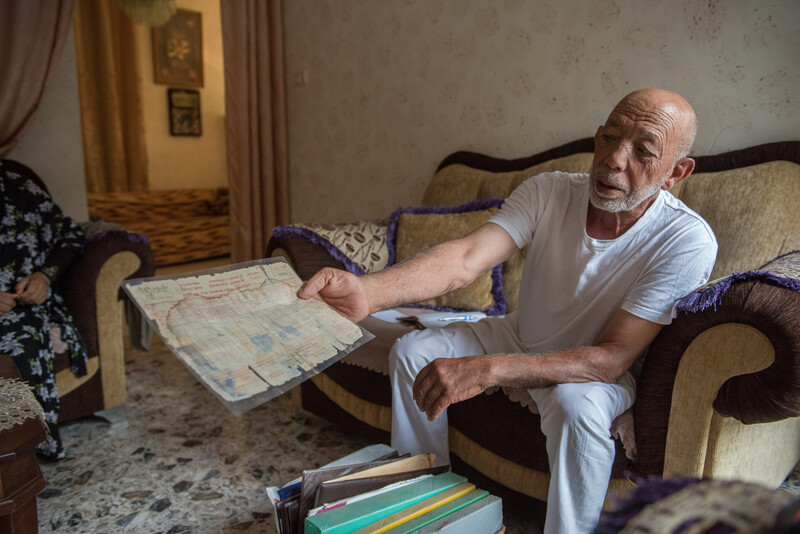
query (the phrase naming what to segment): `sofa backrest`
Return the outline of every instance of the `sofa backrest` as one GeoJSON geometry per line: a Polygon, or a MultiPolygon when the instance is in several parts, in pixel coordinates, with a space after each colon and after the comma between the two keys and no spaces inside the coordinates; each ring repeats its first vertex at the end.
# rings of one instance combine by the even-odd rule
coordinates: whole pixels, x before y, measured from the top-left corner
{"type": "Polygon", "coordinates": [[[800,210],[797,205],[800,194],[800,164],[784,161],[774,161],[747,167],[716,172],[698,173],[691,175],[678,190],[676,196],[703,217],[713,229],[720,245],[717,259],[711,278],[716,279],[733,273],[757,269],[766,262],[778,256],[794,250],[800,250],[800,210]]]}
{"type": "Polygon", "coordinates": [[[90,219],[100,219],[125,225],[126,222],[148,220],[170,220],[228,214],[228,188],[198,188],[188,189],[154,190],[147,192],[126,192],[92,193],[87,194],[87,199],[90,219]]]}
{"type": "Polygon", "coordinates": [[[578,153],[543,162],[522,170],[502,172],[496,172],[472,167],[459,163],[455,163],[442,168],[436,173],[426,189],[422,204],[430,206],[441,206],[461,204],[478,199],[495,198],[505,198],[521,183],[528,178],[541,173],[557,171],[581,173],[588,172],[591,164],[592,153],[578,153]]]}
{"type": "MultiPolygon", "coordinates": [[[[703,217],[715,232],[719,245],[717,262],[710,278],[715,279],[732,273],[756,269],[777,256],[800,248],[800,210],[796,207],[800,192],[800,157],[797,153],[800,143],[790,142],[764,146],[788,146],[790,150],[775,151],[777,155],[786,154],[797,162],[781,160],[736,167],[738,161],[751,162],[752,158],[739,157],[762,146],[717,156],[698,157],[698,170],[670,191],[703,217]]],[[[467,153],[467,158],[450,156],[434,175],[423,196],[423,204],[433,206],[454,205],[485,198],[505,198],[524,180],[540,173],[553,171],[588,172],[593,155],[589,152],[581,152],[548,160],[522,169],[514,162],[523,160],[492,160],[487,164],[481,160],[481,169],[466,164],[481,156],[467,153]],[[501,172],[491,170],[494,162],[500,162],[501,172]]],[[[508,286],[507,293],[514,291],[508,286]]]]}

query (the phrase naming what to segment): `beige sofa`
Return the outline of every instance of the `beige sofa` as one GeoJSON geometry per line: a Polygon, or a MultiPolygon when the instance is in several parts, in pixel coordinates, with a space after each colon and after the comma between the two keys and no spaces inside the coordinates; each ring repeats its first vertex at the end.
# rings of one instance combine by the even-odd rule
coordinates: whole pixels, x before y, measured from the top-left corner
{"type": "Polygon", "coordinates": [[[188,189],[154,190],[147,192],[88,193],[87,198],[89,212],[91,220],[102,220],[118,224],[126,231],[147,236],[157,267],[223,256],[230,254],[230,223],[227,188],[192,188],[188,189]]]}
{"type": "MultiPolygon", "coordinates": [[[[715,156],[697,157],[696,173],[672,192],[709,221],[721,246],[712,277],[724,280],[684,298],[681,315],[656,338],[642,366],[634,409],[614,423],[618,450],[609,487],[610,498],[633,486],[637,478],[652,475],[733,478],[777,486],[800,460],[800,253],[786,254],[800,248],[800,141],[766,145],[715,156]],[[775,257],[779,261],[759,269],[775,257]]],[[[476,397],[449,408],[452,469],[503,497],[506,502],[542,518],[549,477],[544,442],[535,410],[511,389],[476,397]]],[[[367,318],[363,324],[376,338],[292,392],[300,406],[378,441],[387,441],[390,429],[390,385],[386,375],[388,347],[410,327],[367,318]]],[[[391,221],[369,221],[336,225],[299,224],[276,228],[266,255],[286,257],[304,279],[328,264],[357,273],[383,268],[395,245],[408,238],[410,225],[396,217],[391,221]]],[[[594,142],[587,138],[528,158],[504,160],[462,151],[445,158],[423,195],[424,206],[447,206],[507,195],[524,179],[547,170],[588,172],[594,142]]],[[[520,257],[510,259],[502,268],[505,310],[514,310],[520,257]]]]}

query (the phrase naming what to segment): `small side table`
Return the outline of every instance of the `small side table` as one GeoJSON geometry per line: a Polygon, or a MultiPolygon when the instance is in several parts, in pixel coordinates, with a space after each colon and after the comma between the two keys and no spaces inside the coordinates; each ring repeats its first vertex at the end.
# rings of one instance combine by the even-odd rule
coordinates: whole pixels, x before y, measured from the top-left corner
{"type": "Polygon", "coordinates": [[[24,388],[20,388],[18,380],[11,380],[20,376],[10,356],[0,355],[0,532],[11,534],[29,534],[38,532],[38,524],[36,495],[45,488],[45,482],[41,472],[35,452],[35,446],[46,438],[43,419],[33,413],[26,417],[16,410],[18,404],[30,404],[30,399],[36,402],[32,393],[24,388]],[[14,402],[16,398],[21,398],[21,402],[14,402]],[[13,395],[8,394],[13,389],[13,395]]]}

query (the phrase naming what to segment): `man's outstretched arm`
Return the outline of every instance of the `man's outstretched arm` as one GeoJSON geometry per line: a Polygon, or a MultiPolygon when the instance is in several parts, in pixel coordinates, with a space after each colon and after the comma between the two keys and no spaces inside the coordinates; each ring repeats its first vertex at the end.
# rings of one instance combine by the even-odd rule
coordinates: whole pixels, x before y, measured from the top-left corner
{"type": "Polygon", "coordinates": [[[330,268],[323,269],[317,273],[302,286],[297,296],[303,299],[319,298],[353,321],[359,321],[372,312],[406,303],[416,302],[437,296],[467,285],[480,275],[505,260],[518,250],[514,241],[502,227],[492,223],[487,223],[465,237],[439,244],[389,269],[365,276],[358,277],[347,272],[330,268]]]}
{"type": "Polygon", "coordinates": [[[562,383],[599,381],[609,383],[616,382],[633,364],[660,332],[662,325],[635,316],[623,310],[619,310],[594,346],[574,348],[537,355],[513,354],[498,354],[451,359],[436,359],[420,371],[413,386],[414,397],[420,410],[426,412],[430,421],[434,420],[450,405],[473,397],[493,386],[528,388],[547,387],[562,383]]]}

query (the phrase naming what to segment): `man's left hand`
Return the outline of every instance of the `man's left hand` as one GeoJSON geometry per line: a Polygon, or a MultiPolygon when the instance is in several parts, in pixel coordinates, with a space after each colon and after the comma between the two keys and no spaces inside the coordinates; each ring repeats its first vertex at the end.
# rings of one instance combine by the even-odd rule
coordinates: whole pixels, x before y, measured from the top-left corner
{"type": "Polygon", "coordinates": [[[18,301],[24,304],[33,305],[38,305],[44,303],[48,296],[48,289],[50,285],[50,281],[47,276],[40,272],[37,272],[25,277],[16,284],[15,289],[18,301]]]}
{"type": "Polygon", "coordinates": [[[472,356],[467,357],[448,359],[436,359],[423,368],[416,377],[413,388],[413,397],[421,411],[426,412],[429,421],[433,421],[440,416],[449,405],[471,398],[481,393],[490,386],[488,374],[488,356],[472,356]]]}

